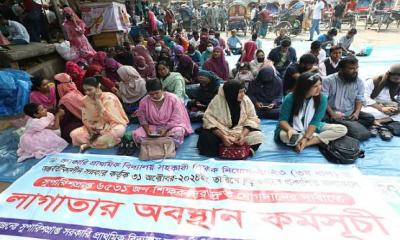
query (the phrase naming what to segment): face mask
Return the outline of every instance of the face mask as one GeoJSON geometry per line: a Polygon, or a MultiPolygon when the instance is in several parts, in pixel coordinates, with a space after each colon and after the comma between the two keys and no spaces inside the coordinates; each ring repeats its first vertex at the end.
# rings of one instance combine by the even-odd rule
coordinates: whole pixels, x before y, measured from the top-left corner
{"type": "Polygon", "coordinates": [[[213,35],[209,35],[209,38],[212,39],[216,36],[213,35]]]}
{"type": "Polygon", "coordinates": [[[265,57],[264,59],[264,57],[260,58],[257,58],[257,61],[260,62],[264,62],[265,57]]]}
{"type": "Polygon", "coordinates": [[[164,94],[158,99],[151,98],[151,100],[157,102],[161,102],[164,98],[164,94]]]}
{"type": "Polygon", "coordinates": [[[155,51],[159,52],[163,49],[162,48],[161,46],[157,46],[156,48],[155,46],[155,51]]]}
{"type": "Polygon", "coordinates": [[[207,47],[207,51],[209,52],[213,52],[213,47],[207,47]]]}

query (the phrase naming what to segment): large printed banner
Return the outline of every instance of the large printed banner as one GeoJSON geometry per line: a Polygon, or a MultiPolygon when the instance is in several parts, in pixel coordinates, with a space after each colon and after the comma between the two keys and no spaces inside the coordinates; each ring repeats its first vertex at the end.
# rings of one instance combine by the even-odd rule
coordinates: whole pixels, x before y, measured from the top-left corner
{"type": "Polygon", "coordinates": [[[81,8],[82,15],[82,19],[86,24],[89,32],[88,35],[93,35],[98,34],[102,32],[117,31],[121,31],[128,32],[130,29],[130,25],[129,16],[127,13],[125,5],[120,3],[113,2],[111,3],[95,3],[83,4],[81,8]]]}
{"type": "Polygon", "coordinates": [[[156,162],[141,162],[133,158],[127,157],[71,154],[59,154],[48,157],[40,162],[0,195],[0,235],[5,239],[37,238],[42,239],[65,239],[130,240],[137,239],[265,239],[278,240],[318,239],[331,240],[348,239],[377,240],[400,240],[400,218],[354,167],[330,165],[238,161],[183,161],[167,160],[156,162]]]}
{"type": "Polygon", "coordinates": [[[400,177],[395,177],[373,176],[369,176],[368,178],[375,187],[376,187],[379,194],[395,211],[400,217],[400,177]]]}

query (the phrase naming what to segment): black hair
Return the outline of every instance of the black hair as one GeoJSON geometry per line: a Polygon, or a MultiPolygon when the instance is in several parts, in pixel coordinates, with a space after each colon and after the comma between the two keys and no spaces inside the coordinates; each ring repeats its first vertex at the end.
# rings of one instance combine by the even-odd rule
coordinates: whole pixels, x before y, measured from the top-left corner
{"type": "Polygon", "coordinates": [[[318,63],[318,59],[315,55],[309,53],[302,55],[300,58],[299,63],[302,64],[314,64],[318,63]]]}
{"type": "MultiPolygon", "coordinates": [[[[303,107],[303,105],[305,101],[307,92],[311,89],[313,85],[319,81],[322,81],[321,77],[317,74],[309,72],[304,72],[306,73],[301,74],[299,78],[297,79],[296,86],[293,93],[293,105],[292,116],[298,115],[303,107]]],[[[321,96],[315,96],[313,97],[315,109],[319,109],[318,108],[320,104],[321,96]]]]}
{"type": "Polygon", "coordinates": [[[210,27],[209,34],[214,33],[215,35],[215,31],[212,27],[211,29],[210,27]]]}
{"type": "Polygon", "coordinates": [[[198,34],[200,33],[196,30],[195,29],[192,33],[192,35],[198,34]]]}
{"type": "Polygon", "coordinates": [[[157,79],[152,79],[154,80],[150,80],[146,81],[146,88],[147,92],[162,90],[163,90],[163,86],[161,80],[157,79]]]}
{"type": "Polygon", "coordinates": [[[32,78],[31,76],[32,88],[31,86],[31,91],[39,91],[42,83],[44,79],[43,77],[39,76],[33,76],[32,78]]]}
{"type": "Polygon", "coordinates": [[[90,86],[95,87],[97,88],[100,84],[100,82],[98,78],[96,77],[87,77],[89,78],[85,78],[83,81],[83,85],[87,85],[90,86]]]}
{"type": "Polygon", "coordinates": [[[261,49],[258,49],[256,52],[255,56],[257,56],[260,52],[264,53],[265,56],[265,52],[261,49]]]}
{"type": "Polygon", "coordinates": [[[341,70],[345,69],[347,65],[353,65],[358,64],[358,62],[357,58],[350,56],[348,57],[343,58],[339,61],[338,65],[338,69],[342,69],[341,70]]]}
{"type": "Polygon", "coordinates": [[[357,34],[357,29],[356,28],[352,28],[347,32],[350,33],[357,34]]]}
{"type": "Polygon", "coordinates": [[[321,48],[321,42],[317,40],[316,40],[312,42],[311,45],[311,50],[316,50],[321,48]]]}
{"type": "Polygon", "coordinates": [[[258,36],[258,35],[259,34],[255,33],[253,34],[252,35],[252,41],[256,41],[258,36]]]}
{"type": "Polygon", "coordinates": [[[338,32],[336,28],[334,28],[330,29],[327,33],[328,35],[332,35],[335,36],[339,33],[338,32]]]}
{"type": "Polygon", "coordinates": [[[7,20],[1,13],[0,15],[0,21],[7,20]]]}
{"type": "Polygon", "coordinates": [[[165,66],[170,72],[171,70],[168,63],[164,60],[162,60],[158,62],[156,66],[156,74],[157,78],[161,78],[161,76],[160,76],[158,71],[158,67],[161,65],[165,66]]]}
{"type": "Polygon", "coordinates": [[[291,40],[289,38],[285,38],[280,42],[280,46],[283,47],[290,47],[291,45],[291,40]]]}
{"type": "Polygon", "coordinates": [[[215,32],[215,38],[219,38],[220,36],[220,32],[215,32]]]}
{"type": "Polygon", "coordinates": [[[140,34],[134,38],[133,41],[135,45],[139,44],[140,42],[140,37],[142,37],[144,36],[140,34]]]}
{"type": "Polygon", "coordinates": [[[29,103],[25,105],[23,109],[24,114],[33,118],[34,118],[34,115],[38,113],[39,105],[40,104],[34,103],[29,103]]]}
{"type": "Polygon", "coordinates": [[[330,50],[330,54],[337,50],[342,50],[343,48],[342,47],[338,45],[335,45],[331,47],[330,50]]]}
{"type": "Polygon", "coordinates": [[[261,11],[263,8],[261,5],[257,7],[259,8],[258,9],[261,11]]]}
{"type": "Polygon", "coordinates": [[[208,29],[203,27],[202,29],[201,27],[201,32],[208,32],[208,29]]]}

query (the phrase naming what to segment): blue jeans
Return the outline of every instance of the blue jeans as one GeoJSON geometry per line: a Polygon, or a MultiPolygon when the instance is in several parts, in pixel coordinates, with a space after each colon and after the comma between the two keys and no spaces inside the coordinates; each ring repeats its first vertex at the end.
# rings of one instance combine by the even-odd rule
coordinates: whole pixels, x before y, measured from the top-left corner
{"type": "Polygon", "coordinates": [[[320,23],[320,19],[312,19],[312,24],[310,30],[310,40],[313,40],[314,31],[316,31],[318,35],[320,34],[320,30],[319,27],[320,23]]]}

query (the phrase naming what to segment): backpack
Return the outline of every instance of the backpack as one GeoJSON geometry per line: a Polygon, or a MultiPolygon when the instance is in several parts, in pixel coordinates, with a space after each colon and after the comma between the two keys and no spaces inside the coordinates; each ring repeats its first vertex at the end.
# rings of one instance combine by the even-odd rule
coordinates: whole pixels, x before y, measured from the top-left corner
{"type": "Polygon", "coordinates": [[[360,147],[360,143],[357,139],[347,136],[338,139],[330,142],[327,147],[319,147],[320,151],[326,158],[330,162],[338,164],[353,164],[359,158],[364,158],[364,151],[360,147]]]}
{"type": "Polygon", "coordinates": [[[397,121],[386,124],[386,127],[391,131],[394,136],[400,136],[400,122],[395,122],[397,121]]]}

